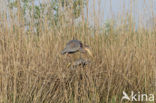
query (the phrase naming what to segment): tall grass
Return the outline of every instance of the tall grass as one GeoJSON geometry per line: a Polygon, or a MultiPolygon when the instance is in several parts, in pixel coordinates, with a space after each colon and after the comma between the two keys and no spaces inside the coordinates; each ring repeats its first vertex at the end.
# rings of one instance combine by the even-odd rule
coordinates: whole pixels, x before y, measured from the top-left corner
{"type": "MultiPolygon", "coordinates": [[[[40,19],[41,23],[39,25],[39,35],[34,30],[34,26],[33,17],[29,19],[33,21],[29,25],[30,29],[26,31],[24,26],[25,22],[20,8],[20,4],[18,4],[17,14],[14,16],[9,8],[9,16],[6,16],[6,13],[1,13],[0,18],[0,102],[3,103],[120,103],[122,96],[122,92],[125,91],[130,94],[131,91],[149,94],[155,93],[156,88],[154,84],[155,83],[154,79],[156,74],[156,52],[156,32],[154,28],[147,28],[142,27],[141,22],[136,30],[133,18],[131,13],[126,14],[120,14],[117,20],[115,16],[112,18],[108,27],[104,27],[99,24],[101,17],[97,18],[101,11],[96,14],[94,10],[94,28],[90,28],[89,24],[89,20],[85,21],[83,13],[82,20],[78,25],[73,22],[66,22],[66,19],[71,20],[73,19],[69,9],[64,13],[68,13],[68,17],[59,17],[60,25],[50,26],[47,21],[48,16],[40,19]],[[67,69],[67,64],[78,58],[77,54],[71,58],[60,55],[61,50],[64,48],[66,43],[73,38],[79,39],[80,40],[91,47],[94,57],[90,57],[84,54],[82,57],[88,59],[92,62],[84,68],[80,67],[74,70],[67,69]],[[116,23],[118,19],[121,23],[116,23]]],[[[134,8],[132,4],[131,9],[134,8]]],[[[89,7],[85,8],[89,10],[89,7]]]]}

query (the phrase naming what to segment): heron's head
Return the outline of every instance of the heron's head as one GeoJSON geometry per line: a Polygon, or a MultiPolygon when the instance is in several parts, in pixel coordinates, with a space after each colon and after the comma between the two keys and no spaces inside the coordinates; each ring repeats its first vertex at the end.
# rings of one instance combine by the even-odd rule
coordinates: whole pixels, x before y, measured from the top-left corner
{"type": "Polygon", "coordinates": [[[90,48],[88,47],[90,46],[85,45],[84,48],[85,52],[86,50],[88,54],[92,57],[93,57],[93,55],[90,48]]]}

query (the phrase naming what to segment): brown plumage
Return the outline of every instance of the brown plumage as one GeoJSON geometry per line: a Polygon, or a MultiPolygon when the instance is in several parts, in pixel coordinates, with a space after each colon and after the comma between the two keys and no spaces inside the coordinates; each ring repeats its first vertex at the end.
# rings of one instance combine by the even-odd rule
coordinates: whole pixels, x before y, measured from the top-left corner
{"type": "Polygon", "coordinates": [[[69,68],[70,66],[70,69],[75,69],[79,67],[84,67],[90,62],[84,59],[81,58],[68,65],[69,68]]]}

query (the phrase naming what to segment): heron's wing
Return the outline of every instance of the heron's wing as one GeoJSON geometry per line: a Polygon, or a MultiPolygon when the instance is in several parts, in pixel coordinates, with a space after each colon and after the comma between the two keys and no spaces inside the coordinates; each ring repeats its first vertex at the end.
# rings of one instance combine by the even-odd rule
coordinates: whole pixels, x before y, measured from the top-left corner
{"type": "Polygon", "coordinates": [[[81,46],[80,44],[81,43],[75,40],[70,41],[68,44],[67,42],[66,49],[67,50],[70,52],[75,52],[79,50],[81,46]]]}
{"type": "Polygon", "coordinates": [[[69,41],[66,45],[65,49],[60,53],[62,54],[69,53],[73,53],[80,50],[81,51],[80,49],[82,49],[82,45],[81,41],[77,40],[72,40],[70,41],[69,41]]]}

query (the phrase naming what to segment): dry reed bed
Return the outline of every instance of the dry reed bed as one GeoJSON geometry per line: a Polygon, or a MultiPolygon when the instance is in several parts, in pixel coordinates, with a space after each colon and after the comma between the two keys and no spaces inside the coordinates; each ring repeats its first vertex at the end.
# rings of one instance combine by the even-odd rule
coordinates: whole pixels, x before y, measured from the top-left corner
{"type": "Polygon", "coordinates": [[[124,31],[124,34],[116,30],[112,30],[110,35],[105,35],[103,32],[99,35],[95,35],[94,37],[89,34],[91,32],[89,29],[85,29],[86,35],[75,35],[82,32],[78,29],[74,32],[64,31],[64,33],[58,35],[57,31],[44,31],[38,36],[32,34],[34,33],[27,34],[23,32],[21,27],[17,27],[15,31],[11,29],[6,30],[2,28],[0,34],[0,59],[1,57],[0,66],[0,86],[1,90],[0,97],[1,102],[6,102],[10,103],[14,101],[21,103],[50,103],[48,102],[55,103],[90,103],[109,102],[113,101],[120,102],[122,95],[122,91],[124,90],[128,92],[132,91],[147,93],[153,93],[154,87],[153,80],[155,60],[155,54],[154,56],[155,46],[155,37],[154,33],[146,31],[144,32],[136,32],[124,31]],[[85,57],[91,60],[91,64],[84,68],[78,68],[75,70],[70,70],[66,67],[67,63],[67,59],[59,53],[65,47],[65,43],[69,40],[74,36],[89,45],[92,49],[94,55],[93,59],[87,56],[85,57]]]}
{"type": "MultiPolygon", "coordinates": [[[[151,29],[143,29],[141,22],[138,23],[138,29],[136,30],[132,15],[133,3],[131,0],[130,8],[130,12],[125,10],[125,5],[123,5],[123,14],[118,16],[121,20],[121,24],[115,26],[115,28],[112,26],[115,21],[112,16],[109,31],[104,27],[99,27],[100,17],[100,7],[96,14],[95,5],[93,6],[94,16],[90,19],[94,19],[94,30],[88,27],[88,17],[92,15],[87,15],[87,21],[83,18],[84,14],[82,12],[82,21],[78,26],[71,23],[66,24],[66,19],[70,21],[72,14],[70,14],[72,10],[68,10],[64,13],[69,13],[69,16],[64,16],[67,18],[58,18],[61,24],[52,27],[48,25],[47,20],[49,16],[53,19],[51,14],[42,18],[38,18],[41,22],[39,26],[39,34],[33,33],[34,25],[33,17],[29,18],[31,22],[29,26],[31,28],[25,33],[24,21],[22,10],[20,9],[21,5],[17,1],[17,14],[15,15],[9,10],[10,16],[9,14],[10,20],[9,24],[6,14],[1,13],[0,16],[0,84],[0,103],[119,103],[121,100],[123,91],[129,94],[132,91],[143,93],[155,93],[154,78],[156,71],[155,72],[156,54],[155,55],[156,47],[156,31],[151,29]],[[86,55],[82,55],[92,62],[84,68],[80,67],[75,70],[70,70],[67,66],[68,62],[72,61],[71,59],[59,54],[66,44],[66,42],[74,38],[78,39],[90,46],[93,52],[94,56],[93,58],[86,55]]],[[[153,8],[151,6],[150,11],[154,14],[153,8]]],[[[140,20],[143,21],[143,15],[140,15],[140,20]]],[[[112,9],[110,5],[110,11],[113,16],[112,9]]],[[[74,59],[78,58],[80,56],[74,56],[74,59]]],[[[87,13],[89,8],[87,3],[87,13]]],[[[42,17],[43,14],[39,15],[42,17]]]]}

